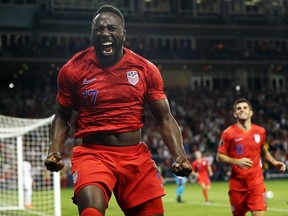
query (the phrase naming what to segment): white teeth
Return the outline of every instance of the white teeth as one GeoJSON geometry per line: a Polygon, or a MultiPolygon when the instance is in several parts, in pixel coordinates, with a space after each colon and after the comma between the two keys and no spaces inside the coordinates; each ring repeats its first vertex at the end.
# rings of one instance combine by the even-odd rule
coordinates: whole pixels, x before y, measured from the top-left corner
{"type": "Polygon", "coordinates": [[[106,50],[102,51],[106,54],[110,54],[114,51],[112,49],[108,51],[104,51],[106,50]]]}
{"type": "Polygon", "coordinates": [[[112,42],[105,42],[103,43],[101,44],[103,45],[112,45],[112,42]]]}

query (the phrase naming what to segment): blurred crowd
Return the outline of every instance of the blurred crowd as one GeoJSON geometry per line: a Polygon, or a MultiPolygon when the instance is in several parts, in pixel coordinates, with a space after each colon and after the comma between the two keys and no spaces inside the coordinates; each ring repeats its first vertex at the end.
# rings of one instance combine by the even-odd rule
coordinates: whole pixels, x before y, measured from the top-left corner
{"type": "MultiPolygon", "coordinates": [[[[220,39],[208,39],[196,41],[185,38],[175,38],[149,39],[138,37],[127,39],[125,46],[132,49],[135,52],[149,59],[176,59],[207,60],[245,60],[250,61],[271,60],[278,60],[276,61],[286,60],[288,55],[288,45],[286,40],[273,40],[269,39],[257,40],[247,40],[246,42],[239,44],[235,41],[220,39]]],[[[90,46],[90,38],[85,36],[62,36],[58,35],[52,36],[46,36],[34,38],[17,33],[18,34],[4,35],[2,37],[2,43],[0,47],[0,56],[5,57],[23,57],[44,58],[48,57],[53,58],[68,58],[78,51],[86,47],[90,46]]]]}
{"type": "MultiPolygon", "coordinates": [[[[254,113],[253,122],[262,125],[267,131],[267,139],[266,146],[275,158],[284,162],[288,163],[288,109],[286,105],[288,101],[287,93],[282,93],[270,91],[256,92],[243,92],[200,90],[193,90],[174,87],[176,88],[167,88],[166,92],[170,102],[171,109],[182,131],[184,145],[190,161],[194,160],[193,156],[194,150],[200,150],[211,164],[214,172],[213,180],[226,180],[230,169],[217,163],[215,157],[221,133],[221,131],[234,122],[232,115],[232,105],[234,100],[239,97],[245,97],[251,101],[254,109],[254,113]]],[[[10,92],[4,91],[0,91],[1,102],[0,107],[1,114],[20,117],[31,118],[40,118],[47,117],[53,114],[55,109],[55,101],[56,89],[47,88],[34,91],[27,89],[15,89],[10,92]]],[[[164,177],[171,177],[170,167],[173,160],[159,133],[155,127],[153,119],[147,107],[145,109],[145,125],[142,138],[143,142],[147,143],[150,149],[154,159],[160,168],[164,177]]],[[[70,136],[66,143],[62,153],[66,162],[66,167],[62,174],[64,177],[63,185],[71,185],[71,175],[70,156],[73,146],[81,144],[81,140],[74,140],[72,131],[70,136]]],[[[269,170],[274,169],[268,164],[264,163],[264,170],[269,170]]]]}

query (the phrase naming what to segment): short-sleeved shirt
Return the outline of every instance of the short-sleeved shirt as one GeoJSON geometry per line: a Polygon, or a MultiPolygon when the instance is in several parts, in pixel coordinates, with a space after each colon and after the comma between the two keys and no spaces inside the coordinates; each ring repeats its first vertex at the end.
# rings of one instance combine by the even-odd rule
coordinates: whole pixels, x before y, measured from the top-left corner
{"type": "Polygon", "coordinates": [[[194,160],[192,163],[192,167],[194,171],[198,173],[198,175],[197,180],[201,182],[204,182],[210,179],[209,177],[208,166],[209,166],[208,161],[204,158],[199,159],[201,160],[194,160]]]}
{"type": "Polygon", "coordinates": [[[232,165],[231,169],[230,184],[230,190],[241,191],[245,191],[259,187],[264,187],[264,179],[262,171],[261,154],[261,150],[264,145],[266,137],[266,133],[264,128],[254,124],[252,124],[250,131],[245,131],[240,128],[235,124],[231,126],[224,130],[221,137],[221,141],[218,147],[218,152],[227,155],[232,158],[239,159],[244,157],[249,158],[253,161],[253,166],[249,168],[245,169],[240,167],[236,165],[232,165]]]}
{"type": "Polygon", "coordinates": [[[163,81],[160,73],[157,67],[152,63],[128,49],[124,47],[124,57],[114,66],[105,68],[101,67],[94,52],[94,48],[92,47],[78,53],[69,60],[63,67],[59,73],[58,78],[58,90],[57,99],[60,104],[67,107],[72,107],[78,112],[78,116],[75,127],[75,138],[82,138],[94,132],[114,132],[116,133],[134,131],[143,127],[143,120],[144,106],[145,102],[164,99],[166,98],[163,88],[163,81]]]}

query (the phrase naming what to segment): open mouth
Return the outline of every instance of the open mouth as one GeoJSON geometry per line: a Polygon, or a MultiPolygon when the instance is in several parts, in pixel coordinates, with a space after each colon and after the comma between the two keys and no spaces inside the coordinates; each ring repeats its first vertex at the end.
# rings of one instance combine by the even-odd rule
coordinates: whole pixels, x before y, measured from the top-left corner
{"type": "Polygon", "coordinates": [[[114,53],[114,47],[112,42],[110,41],[106,41],[108,42],[102,42],[101,45],[102,54],[107,56],[115,54],[114,53]]]}

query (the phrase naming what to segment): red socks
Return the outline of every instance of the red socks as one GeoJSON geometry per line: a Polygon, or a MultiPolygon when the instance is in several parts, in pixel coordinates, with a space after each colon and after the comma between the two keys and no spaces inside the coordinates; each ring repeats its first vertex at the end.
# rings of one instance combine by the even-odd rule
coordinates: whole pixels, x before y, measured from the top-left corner
{"type": "Polygon", "coordinates": [[[206,201],[208,201],[208,195],[207,190],[202,190],[205,200],[206,201]]]}

